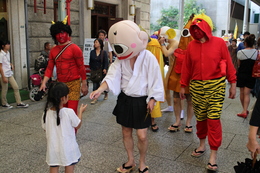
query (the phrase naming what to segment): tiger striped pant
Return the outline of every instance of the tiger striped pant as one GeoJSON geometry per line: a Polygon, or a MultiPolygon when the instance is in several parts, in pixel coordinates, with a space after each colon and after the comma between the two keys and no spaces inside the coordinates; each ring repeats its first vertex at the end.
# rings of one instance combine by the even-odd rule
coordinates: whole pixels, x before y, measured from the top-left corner
{"type": "Polygon", "coordinates": [[[209,80],[199,81],[201,80],[192,80],[190,83],[190,90],[194,112],[197,120],[196,129],[197,127],[197,135],[199,139],[204,139],[208,136],[209,145],[211,150],[218,150],[221,144],[222,140],[222,128],[220,118],[224,101],[225,95],[225,87],[226,89],[225,77],[221,77],[221,78],[209,80]]]}
{"type": "Polygon", "coordinates": [[[226,86],[225,77],[220,77],[222,78],[200,81],[202,80],[192,80],[190,83],[190,91],[192,98],[193,107],[194,111],[197,121],[203,121],[207,119],[215,119],[213,120],[220,119],[221,114],[225,96],[225,90],[226,86]]]}

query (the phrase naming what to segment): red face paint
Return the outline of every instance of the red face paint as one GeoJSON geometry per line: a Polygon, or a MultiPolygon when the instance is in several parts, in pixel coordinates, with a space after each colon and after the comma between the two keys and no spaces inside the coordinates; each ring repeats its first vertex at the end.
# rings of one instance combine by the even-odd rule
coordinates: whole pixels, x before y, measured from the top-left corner
{"type": "Polygon", "coordinates": [[[57,41],[61,44],[63,44],[67,42],[68,40],[69,42],[69,34],[66,32],[62,31],[62,32],[57,34],[55,37],[57,41]]]}
{"type": "Polygon", "coordinates": [[[192,30],[193,29],[194,30],[194,34],[192,35],[194,38],[194,39],[198,40],[204,37],[205,35],[205,33],[197,26],[193,26],[192,30]]]}

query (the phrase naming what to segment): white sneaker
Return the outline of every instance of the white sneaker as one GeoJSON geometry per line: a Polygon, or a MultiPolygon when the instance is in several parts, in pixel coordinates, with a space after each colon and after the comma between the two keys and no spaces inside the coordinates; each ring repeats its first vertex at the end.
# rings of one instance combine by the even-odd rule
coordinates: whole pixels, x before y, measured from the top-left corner
{"type": "Polygon", "coordinates": [[[14,107],[8,104],[4,104],[6,105],[2,105],[2,107],[10,109],[14,107]]]}
{"type": "Polygon", "coordinates": [[[160,110],[163,112],[173,112],[173,106],[168,106],[167,108],[160,110]]]}
{"type": "Polygon", "coordinates": [[[29,107],[29,104],[19,103],[21,104],[17,104],[17,107],[20,108],[25,108],[29,107]]]}

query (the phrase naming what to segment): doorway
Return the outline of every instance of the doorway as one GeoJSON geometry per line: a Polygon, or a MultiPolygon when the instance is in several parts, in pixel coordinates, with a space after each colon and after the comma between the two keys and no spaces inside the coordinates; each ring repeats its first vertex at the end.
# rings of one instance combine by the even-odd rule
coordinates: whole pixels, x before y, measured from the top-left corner
{"type": "Polygon", "coordinates": [[[93,38],[97,38],[97,34],[98,30],[102,29],[108,32],[109,28],[115,23],[119,21],[123,20],[123,18],[116,18],[116,11],[117,5],[104,3],[95,1],[95,7],[93,11],[92,9],[91,22],[92,22],[91,29],[91,37],[93,38]]]}
{"type": "Polygon", "coordinates": [[[0,0],[0,8],[1,6],[0,11],[0,40],[8,40],[8,17],[7,8],[7,4],[6,0],[0,0]]]}

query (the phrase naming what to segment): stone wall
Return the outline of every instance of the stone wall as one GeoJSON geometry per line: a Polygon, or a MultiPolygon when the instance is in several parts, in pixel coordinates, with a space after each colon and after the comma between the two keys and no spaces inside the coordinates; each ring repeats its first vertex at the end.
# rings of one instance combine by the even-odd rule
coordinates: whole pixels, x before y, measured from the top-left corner
{"type": "MultiPolygon", "coordinates": [[[[54,20],[54,9],[53,0],[47,1],[47,5],[46,14],[44,14],[42,10],[38,10],[37,13],[34,13],[34,0],[28,0],[28,24],[29,42],[28,49],[29,47],[30,66],[33,72],[35,57],[36,59],[44,48],[44,43],[48,41],[49,42],[54,43],[51,37],[49,29],[51,25],[51,21],[54,20]]],[[[85,2],[81,2],[81,0],[74,0],[70,2],[71,10],[71,19],[72,37],[72,41],[77,44],[83,49],[83,41],[85,40],[80,37],[86,38],[90,38],[91,34],[90,32],[91,28],[91,11],[86,9],[87,3],[85,2]],[[80,6],[83,3],[84,7],[80,6]]],[[[134,17],[129,15],[129,5],[135,2],[136,8],[136,18],[137,24],[139,24],[149,32],[150,26],[150,0],[134,0],[136,1],[128,0],[120,0],[122,1],[114,0],[99,0],[102,2],[114,4],[118,5],[117,13],[117,17],[129,20],[134,20],[134,17]]],[[[37,7],[43,9],[43,4],[38,4],[37,7]]]]}
{"type": "MultiPolygon", "coordinates": [[[[46,1],[46,14],[44,14],[43,9],[43,4],[37,4],[37,9],[38,7],[37,13],[34,13],[34,2],[35,1],[32,0],[28,1],[28,32],[29,42],[28,49],[29,47],[30,66],[32,70],[34,68],[34,64],[35,58],[37,58],[42,50],[44,49],[44,43],[48,41],[52,44],[54,44],[54,42],[51,37],[49,29],[51,25],[51,21],[55,20],[54,19],[54,8],[53,1],[46,1]]],[[[72,37],[72,41],[77,44],[79,44],[79,22],[80,24],[79,17],[79,0],[73,0],[70,4],[71,12],[71,16],[70,21],[71,19],[72,37]]]]}

